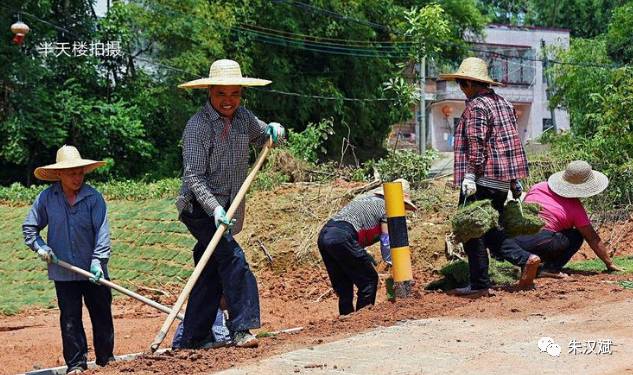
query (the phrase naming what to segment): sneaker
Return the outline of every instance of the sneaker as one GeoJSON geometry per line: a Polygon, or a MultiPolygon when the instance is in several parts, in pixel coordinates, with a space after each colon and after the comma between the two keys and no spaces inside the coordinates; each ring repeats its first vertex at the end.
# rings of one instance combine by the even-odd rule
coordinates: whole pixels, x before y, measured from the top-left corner
{"type": "Polygon", "coordinates": [[[215,339],[210,339],[212,340],[207,340],[202,342],[198,347],[200,349],[215,349],[225,347],[229,347],[234,345],[233,341],[231,340],[216,341],[215,339]]]}
{"type": "Polygon", "coordinates": [[[247,330],[242,331],[237,331],[233,337],[233,341],[236,347],[247,348],[253,348],[258,347],[258,339],[252,334],[247,330]]]}
{"type": "Polygon", "coordinates": [[[465,287],[453,289],[447,292],[447,294],[452,295],[469,298],[476,298],[480,297],[485,296],[487,297],[491,295],[489,288],[481,289],[472,289],[470,285],[465,287]]]}
{"type": "Polygon", "coordinates": [[[520,279],[518,285],[520,289],[526,289],[530,288],[534,286],[534,280],[537,274],[538,269],[541,259],[536,255],[532,254],[528,259],[522,271],[520,279]]]}
{"type": "Polygon", "coordinates": [[[67,370],[66,374],[68,375],[71,374],[80,374],[84,372],[86,370],[82,367],[80,366],[76,366],[67,370]]]}

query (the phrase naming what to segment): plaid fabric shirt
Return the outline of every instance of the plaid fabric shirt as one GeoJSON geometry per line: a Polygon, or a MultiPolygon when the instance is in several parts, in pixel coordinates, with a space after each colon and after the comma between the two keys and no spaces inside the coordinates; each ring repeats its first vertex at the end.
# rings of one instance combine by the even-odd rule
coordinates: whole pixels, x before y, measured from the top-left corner
{"type": "Polygon", "coordinates": [[[513,179],[520,179],[528,176],[528,162],[516,127],[516,116],[513,106],[507,100],[496,94],[492,89],[466,101],[466,107],[455,130],[454,153],[454,184],[459,187],[466,173],[473,173],[477,179],[482,178],[500,181],[509,181],[513,179]]]}
{"type": "Polygon", "coordinates": [[[330,219],[337,221],[344,221],[350,223],[358,233],[358,241],[363,247],[368,246],[378,241],[381,230],[381,223],[387,223],[385,207],[385,202],[383,198],[372,194],[359,197],[353,200],[330,219]]]}
{"type": "MultiPolygon", "coordinates": [[[[200,111],[191,117],[186,126],[182,136],[183,158],[183,169],[182,186],[176,203],[179,213],[185,210],[192,211],[191,203],[196,199],[208,215],[212,218],[215,207],[220,206],[227,210],[231,202],[237,194],[248,173],[249,165],[249,144],[261,146],[267,141],[268,137],[265,132],[266,124],[245,108],[239,107],[236,111],[229,128],[225,121],[215,109],[207,102],[200,111]]],[[[233,217],[237,220],[232,232],[236,235],[242,229],[244,218],[245,207],[244,199],[233,217]]]]}

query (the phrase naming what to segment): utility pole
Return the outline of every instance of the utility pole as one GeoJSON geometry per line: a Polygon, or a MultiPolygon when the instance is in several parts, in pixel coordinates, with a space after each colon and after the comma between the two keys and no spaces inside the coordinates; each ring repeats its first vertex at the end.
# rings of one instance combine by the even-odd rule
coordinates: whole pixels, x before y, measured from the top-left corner
{"type": "Polygon", "coordinates": [[[425,82],[426,78],[425,71],[425,62],[426,58],[424,55],[420,60],[420,98],[419,125],[418,150],[421,155],[425,154],[426,150],[426,115],[425,92],[425,82]]]}
{"type": "Polygon", "coordinates": [[[549,75],[547,71],[549,66],[549,61],[545,50],[546,44],[545,46],[545,41],[541,38],[541,50],[543,58],[543,75],[545,83],[547,86],[545,93],[546,94],[546,98],[550,112],[551,119],[552,125],[552,129],[555,135],[557,132],[557,128],[555,116],[555,109],[551,106],[549,102],[551,95],[552,89],[551,87],[552,83],[550,79],[548,79],[549,75]]]}

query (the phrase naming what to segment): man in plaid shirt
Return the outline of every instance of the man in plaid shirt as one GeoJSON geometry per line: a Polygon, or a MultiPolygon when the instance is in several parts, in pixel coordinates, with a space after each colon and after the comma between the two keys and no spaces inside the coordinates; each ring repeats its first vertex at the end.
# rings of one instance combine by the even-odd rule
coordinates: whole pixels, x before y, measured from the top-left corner
{"type": "MultiPolygon", "coordinates": [[[[251,112],[240,105],[243,86],[261,86],[271,83],[265,80],[243,77],[238,63],[231,60],[218,60],[212,64],[209,77],[181,84],[180,88],[203,88],[208,90],[209,99],[199,111],[190,118],[183,133],[183,168],[182,187],[176,203],[179,211],[179,217],[197,241],[193,249],[193,257],[196,264],[204,253],[217,227],[223,222],[236,234],[241,230],[244,219],[244,200],[240,205],[233,220],[228,221],[226,211],[237,194],[247,175],[249,164],[249,145],[263,146],[271,137],[275,144],[284,138],[284,128],[278,123],[267,124],[260,120],[251,112]]],[[[258,291],[256,280],[247,263],[242,249],[232,236],[229,231],[220,241],[208,263],[191,291],[184,319],[181,348],[199,348],[214,347],[215,343],[207,338],[217,313],[222,294],[228,304],[229,318],[227,325],[232,335],[232,343],[239,347],[255,347],[259,344],[249,329],[260,328],[260,315],[258,291]]]]}
{"type": "MultiPolygon", "coordinates": [[[[454,184],[461,187],[459,201],[460,205],[474,201],[488,199],[492,201],[492,206],[501,214],[510,189],[514,198],[520,197],[522,189],[519,179],[528,177],[528,168],[527,159],[517,131],[517,118],[512,104],[494,92],[489,85],[498,85],[489,77],[487,64],[479,58],[466,58],[455,74],[440,75],[440,79],[455,80],[467,97],[465,109],[455,130],[455,141],[454,184]]],[[[470,286],[453,290],[452,294],[474,297],[488,295],[490,284],[488,272],[489,261],[486,247],[496,252],[504,235],[501,230],[494,228],[487,232],[483,237],[470,240],[463,245],[468,256],[470,276],[470,286]]]]}

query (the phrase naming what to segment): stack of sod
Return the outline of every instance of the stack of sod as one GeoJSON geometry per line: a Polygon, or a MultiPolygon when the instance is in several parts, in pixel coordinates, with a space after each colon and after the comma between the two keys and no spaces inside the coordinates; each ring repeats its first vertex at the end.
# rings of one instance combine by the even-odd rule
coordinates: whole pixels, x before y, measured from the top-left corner
{"type": "Polygon", "coordinates": [[[522,203],[520,207],[518,201],[509,201],[505,206],[501,222],[505,232],[510,237],[514,237],[520,235],[536,234],[545,224],[541,218],[538,215],[540,207],[537,203],[522,203]]]}
{"type": "Polygon", "coordinates": [[[492,206],[490,200],[478,200],[458,210],[451,222],[456,241],[464,243],[471,239],[481,237],[489,230],[497,226],[499,218],[499,214],[492,206]]]}

